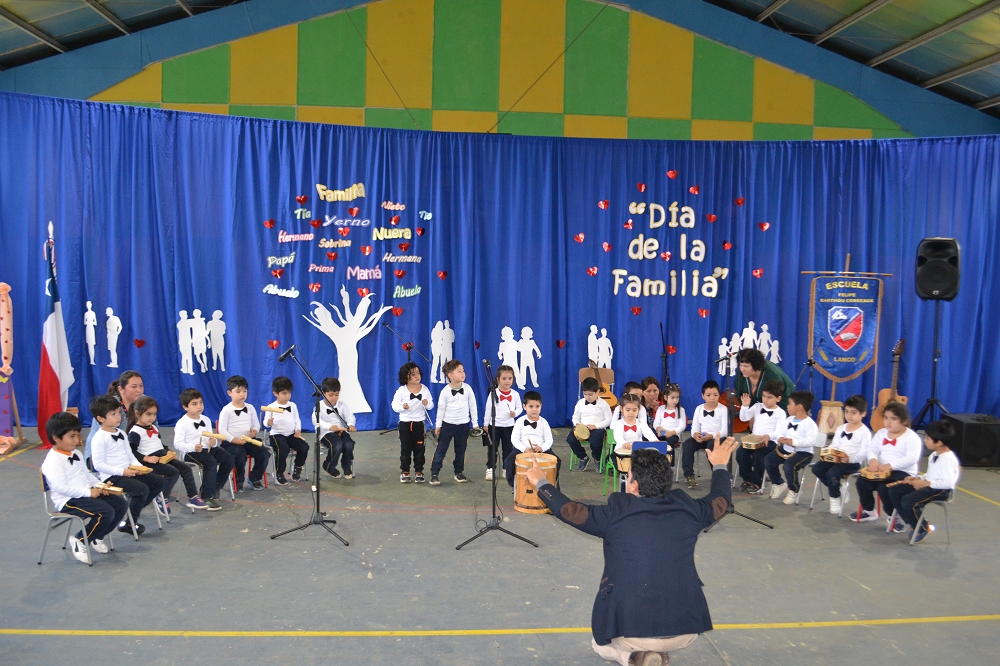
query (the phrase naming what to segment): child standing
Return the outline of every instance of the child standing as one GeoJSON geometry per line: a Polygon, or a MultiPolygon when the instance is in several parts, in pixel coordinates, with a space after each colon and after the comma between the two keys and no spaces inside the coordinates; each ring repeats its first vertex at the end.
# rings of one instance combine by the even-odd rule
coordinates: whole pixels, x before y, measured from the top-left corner
{"type": "Polygon", "coordinates": [[[960,477],[961,469],[959,459],[948,446],[954,435],[954,428],[946,421],[940,420],[927,425],[923,439],[924,443],[932,452],[929,458],[926,473],[907,477],[889,490],[893,505],[902,519],[910,528],[910,536],[915,544],[921,541],[935,528],[925,522],[921,524],[920,531],[914,536],[913,531],[922,512],[922,506],[931,501],[943,501],[949,499],[960,477]]]}
{"type": "MultiPolygon", "coordinates": [[[[891,516],[895,506],[886,484],[917,475],[922,449],[920,437],[908,427],[910,417],[906,405],[894,401],[888,403],[884,409],[883,420],[885,427],[874,434],[865,455],[870,471],[890,471],[888,478],[881,480],[870,480],[859,476],[855,482],[861,504],[861,510],[850,518],[855,522],[864,522],[876,520],[879,516],[875,508],[874,492],[878,493],[887,516],[891,516]]],[[[899,517],[892,527],[894,531],[901,532],[906,529],[903,521],[899,517]]]]}
{"type": "Polygon", "coordinates": [[[683,471],[688,488],[693,488],[698,486],[693,469],[695,452],[699,450],[712,449],[717,433],[722,441],[728,434],[728,421],[725,408],[719,406],[720,390],[718,383],[713,380],[707,380],[702,387],[701,392],[705,402],[696,408],[691,424],[691,437],[683,442],[682,455],[682,461],[683,471]]]}
{"type": "Polygon", "coordinates": [[[780,380],[769,380],[761,390],[762,401],[750,406],[751,395],[747,393],[741,395],[741,406],[739,418],[743,421],[753,420],[752,434],[760,437],[762,442],[766,442],[766,446],[755,449],[738,448],[736,454],[740,474],[744,481],[740,488],[742,492],[755,493],[759,492],[763,480],[764,470],[764,460],[776,447],[776,443],[770,440],[770,434],[777,432],[779,424],[783,423],[787,417],[786,412],[777,404],[784,394],[784,383],[780,380]]]}
{"type": "Polygon", "coordinates": [[[249,480],[254,490],[264,490],[263,478],[271,455],[267,448],[249,443],[246,438],[255,438],[261,428],[256,409],[251,405],[245,403],[248,392],[248,382],[243,376],[232,376],[227,381],[227,392],[231,399],[231,403],[226,405],[221,411],[218,422],[219,434],[227,437],[223,447],[233,458],[236,475],[236,492],[243,490],[248,457],[254,461],[249,476],[249,480]]]}
{"type": "Polygon", "coordinates": [[[785,504],[794,504],[797,498],[799,487],[797,472],[813,458],[816,438],[818,434],[818,427],[810,416],[810,412],[815,396],[807,391],[795,391],[788,397],[788,417],[777,425],[778,429],[769,437],[776,441],[777,447],[765,457],[764,464],[773,485],[770,495],[771,499],[779,499],[787,489],[788,493],[784,500],[785,504]],[[783,468],[786,481],[782,481],[782,476],[779,467],[783,468]]]}
{"type": "Polygon", "coordinates": [[[210,421],[203,417],[204,401],[201,393],[197,389],[189,388],[181,391],[180,400],[186,414],[175,424],[174,437],[174,448],[186,461],[198,464],[202,471],[202,480],[201,497],[207,504],[208,511],[218,511],[222,508],[217,499],[217,489],[224,487],[233,469],[234,461],[231,455],[219,446],[214,438],[203,437],[201,433],[205,431],[213,431],[210,421]]]}
{"type": "Polygon", "coordinates": [[[853,395],[844,402],[844,414],[846,423],[839,426],[835,432],[831,446],[847,455],[849,461],[836,463],[821,460],[815,463],[812,469],[817,478],[828,487],[830,498],[830,514],[839,515],[845,498],[841,498],[841,487],[844,477],[857,472],[864,461],[871,439],[871,432],[862,422],[867,410],[867,402],[862,395],[853,395]]]}
{"type": "Polygon", "coordinates": [[[518,418],[513,428],[512,437],[512,450],[504,462],[504,467],[507,481],[513,492],[514,482],[516,471],[516,458],[518,454],[530,451],[547,453],[556,457],[557,462],[556,481],[556,487],[559,488],[559,471],[561,467],[561,461],[552,450],[553,439],[550,427],[546,419],[540,417],[540,411],[542,407],[542,398],[539,392],[533,391],[527,391],[524,398],[525,419],[518,418]]]}
{"type": "Polygon", "coordinates": [[[398,430],[401,448],[400,459],[400,483],[409,483],[411,480],[409,472],[412,458],[416,483],[424,483],[423,469],[425,462],[425,420],[429,421],[429,412],[434,406],[431,391],[421,383],[422,375],[417,364],[409,362],[400,367],[398,378],[400,385],[394,396],[390,407],[399,414],[398,430]]]}
{"type": "Polygon", "coordinates": [[[285,475],[286,461],[290,450],[295,450],[295,455],[292,479],[298,481],[301,477],[302,469],[307,459],[309,446],[301,437],[301,423],[296,404],[290,401],[293,385],[289,378],[281,376],[272,380],[272,392],[276,399],[269,407],[281,410],[281,413],[271,413],[266,426],[271,429],[272,446],[275,450],[276,460],[276,481],[280,486],[290,483],[285,475]]]}
{"type": "Polygon", "coordinates": [[[355,417],[347,404],[339,399],[341,385],[338,378],[328,377],[321,382],[321,387],[325,400],[319,406],[320,418],[317,422],[315,409],[312,414],[312,423],[319,431],[322,446],[330,448],[322,468],[335,478],[341,478],[341,472],[337,467],[342,458],[343,478],[353,479],[354,442],[349,433],[356,432],[355,417]]]}
{"type": "MultiPolygon", "coordinates": [[[[600,382],[594,377],[587,377],[581,383],[583,398],[577,401],[571,421],[574,427],[581,424],[585,425],[590,431],[588,441],[594,458],[600,463],[606,432],[612,421],[612,412],[607,402],[599,396],[600,382]]],[[[571,427],[566,441],[579,460],[577,471],[582,471],[586,470],[591,460],[588,455],[571,427]]]]}
{"type": "Polygon", "coordinates": [[[466,377],[463,365],[459,361],[452,359],[445,363],[442,369],[449,383],[440,393],[436,418],[435,436],[439,438],[431,468],[431,485],[440,485],[438,474],[442,468],[444,457],[453,439],[455,444],[454,477],[458,483],[466,483],[467,479],[464,474],[464,460],[471,420],[472,427],[478,427],[477,402],[471,386],[464,383],[466,377]]]}
{"type": "Polygon", "coordinates": [[[678,384],[667,384],[664,389],[664,404],[657,409],[654,417],[653,428],[661,442],[665,442],[665,446],[654,447],[662,453],[666,453],[667,446],[674,449],[678,446],[680,436],[686,428],[687,422],[686,411],[678,404],[681,397],[681,390],[678,384]]]}
{"type": "Polygon", "coordinates": [[[511,388],[515,380],[515,371],[511,366],[501,365],[497,370],[496,376],[497,384],[496,424],[494,425],[492,417],[493,407],[491,403],[493,396],[492,392],[487,396],[483,422],[486,430],[482,436],[483,444],[487,448],[488,456],[485,480],[492,480],[496,466],[497,452],[489,447],[490,437],[494,437],[494,443],[500,447],[500,455],[499,459],[502,464],[506,460],[512,449],[512,435],[516,418],[523,410],[519,394],[511,388]]]}
{"type": "Polygon", "coordinates": [[[158,428],[154,426],[158,412],[158,404],[152,397],[144,396],[135,401],[129,411],[128,426],[129,443],[134,454],[144,465],[152,467],[155,472],[168,479],[169,472],[165,468],[173,468],[175,476],[169,487],[164,489],[164,497],[168,498],[177,476],[183,480],[188,497],[187,507],[197,509],[207,509],[207,503],[199,497],[193,474],[189,466],[176,457],[166,464],[159,461],[170,453],[159,437],[158,428]]]}

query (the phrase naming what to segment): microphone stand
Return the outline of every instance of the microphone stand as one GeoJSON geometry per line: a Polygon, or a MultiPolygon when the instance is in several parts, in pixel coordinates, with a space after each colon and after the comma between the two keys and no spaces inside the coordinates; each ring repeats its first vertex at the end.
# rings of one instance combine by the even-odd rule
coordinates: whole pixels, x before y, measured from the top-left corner
{"type": "Polygon", "coordinates": [[[660,356],[662,361],[663,378],[662,389],[660,390],[665,390],[666,385],[670,383],[670,378],[667,363],[667,347],[665,339],[663,323],[660,321],[660,328],[662,348],[660,356]]]}
{"type": "MultiPolygon", "coordinates": [[[[314,478],[312,488],[314,499],[314,508],[309,521],[289,529],[270,536],[272,540],[290,533],[308,528],[313,525],[319,525],[345,545],[350,544],[329,526],[338,522],[331,518],[325,518],[326,514],[321,508],[320,487],[320,427],[317,425],[315,434],[314,455],[314,478]]],[[[314,379],[295,353],[294,348],[286,352],[296,363],[314,388],[315,405],[314,410],[316,422],[320,424],[320,402],[326,403],[331,409],[335,408],[324,396],[319,386],[315,383],[314,379]]]]}
{"type": "MultiPolygon", "coordinates": [[[[431,361],[418,350],[416,350],[413,343],[407,340],[385,322],[382,322],[382,326],[386,328],[403,341],[404,345],[403,346],[407,353],[407,363],[411,363],[411,352],[415,351],[422,358],[430,365],[431,361]]],[[[392,432],[396,432],[396,428],[388,428],[378,433],[380,436],[392,432]]]]}
{"type": "Polygon", "coordinates": [[[795,385],[797,385],[801,378],[806,366],[809,368],[809,391],[812,392],[813,386],[813,368],[816,364],[814,358],[815,350],[825,339],[825,337],[821,337],[819,341],[815,343],[809,354],[808,359],[803,365],[804,366],[796,380],[795,385]]]}
{"type": "MultiPolygon", "coordinates": [[[[498,475],[494,469],[492,481],[492,516],[485,526],[477,531],[475,535],[457,546],[455,550],[460,550],[461,548],[487,533],[496,530],[516,538],[537,548],[539,544],[506,529],[501,525],[502,519],[502,513],[498,516],[497,487],[498,475]]],[[[489,360],[484,358],[483,362],[486,374],[486,378],[489,383],[489,398],[491,405],[491,418],[492,428],[486,427],[490,450],[495,462],[498,458],[498,448],[496,428],[496,409],[499,399],[496,392],[497,386],[494,379],[489,360]]]]}

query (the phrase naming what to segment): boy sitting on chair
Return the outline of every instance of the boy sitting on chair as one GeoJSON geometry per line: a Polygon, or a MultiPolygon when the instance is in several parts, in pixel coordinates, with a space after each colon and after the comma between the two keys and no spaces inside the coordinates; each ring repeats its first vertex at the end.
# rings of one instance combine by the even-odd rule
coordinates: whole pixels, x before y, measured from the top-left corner
{"type": "Polygon", "coordinates": [[[752,494],[759,492],[763,479],[764,471],[764,458],[775,449],[776,443],[770,440],[770,434],[776,432],[779,424],[784,422],[787,416],[784,410],[778,406],[778,401],[783,397],[784,383],[776,379],[767,382],[761,390],[762,401],[750,406],[751,395],[745,393],[741,395],[740,421],[753,421],[752,434],[758,437],[766,445],[756,449],[738,448],[736,454],[740,475],[744,480],[739,490],[752,494]]]}
{"type": "Polygon", "coordinates": [[[254,461],[249,476],[249,480],[254,490],[264,490],[263,480],[271,454],[265,446],[252,444],[247,439],[256,437],[260,429],[260,423],[256,409],[251,405],[245,403],[248,392],[248,382],[243,376],[231,376],[227,381],[227,392],[232,401],[221,410],[218,422],[219,434],[227,437],[222,447],[233,457],[236,476],[235,491],[239,492],[243,490],[248,457],[254,461]]]}
{"type": "Polygon", "coordinates": [[[513,449],[505,461],[504,465],[507,481],[513,492],[516,469],[516,458],[518,454],[530,451],[538,453],[547,453],[556,457],[557,462],[556,479],[556,486],[559,486],[559,471],[561,467],[561,460],[552,451],[553,439],[550,427],[546,419],[540,417],[540,411],[542,407],[542,398],[539,392],[533,391],[528,391],[524,394],[523,403],[526,417],[517,419],[511,438],[513,449]]]}
{"type": "Polygon", "coordinates": [[[773,485],[770,495],[771,499],[778,499],[788,491],[784,504],[794,504],[797,498],[799,489],[798,470],[803,468],[813,458],[815,443],[818,433],[818,426],[810,416],[810,412],[815,396],[807,391],[795,391],[789,396],[788,407],[788,416],[783,422],[779,422],[777,431],[770,437],[776,440],[777,448],[765,457],[764,464],[773,485]],[[785,480],[784,482],[779,468],[783,468],[785,480]]]}
{"type": "Polygon", "coordinates": [[[204,401],[201,393],[197,389],[189,388],[181,391],[180,400],[186,414],[179,419],[174,428],[174,449],[182,456],[184,461],[196,463],[201,468],[202,476],[201,498],[208,504],[208,511],[218,511],[222,508],[217,500],[219,488],[224,487],[233,469],[234,458],[218,444],[216,439],[202,436],[202,432],[213,432],[210,419],[203,417],[204,401]]]}
{"type": "MultiPolygon", "coordinates": [[[[595,377],[586,377],[581,384],[583,398],[577,402],[572,418],[572,426],[582,424],[590,430],[588,441],[594,458],[600,462],[606,430],[612,421],[612,412],[607,402],[598,396],[598,391],[600,384],[595,377]]],[[[571,428],[566,441],[579,460],[578,471],[585,471],[590,461],[580,441],[571,428]]]]}
{"type": "Polygon", "coordinates": [[[815,463],[812,468],[814,475],[828,487],[830,498],[830,514],[839,515],[844,501],[841,497],[841,487],[844,477],[857,472],[864,461],[871,438],[871,432],[862,422],[867,410],[867,402],[862,395],[853,395],[844,402],[844,414],[846,422],[837,428],[830,447],[839,450],[849,458],[846,462],[832,462],[821,460],[815,463]]]}
{"type": "Polygon", "coordinates": [[[913,533],[924,505],[932,501],[944,501],[949,499],[959,480],[961,469],[958,457],[948,446],[954,435],[954,429],[947,421],[939,420],[927,425],[923,439],[924,443],[932,452],[929,458],[926,473],[907,477],[888,490],[899,517],[910,527],[910,536],[915,544],[921,541],[935,528],[924,520],[919,531],[914,537],[913,533]]]}
{"type": "Polygon", "coordinates": [[[713,380],[707,380],[702,387],[702,395],[705,402],[695,409],[690,428],[691,437],[684,441],[682,451],[682,461],[683,471],[688,488],[696,488],[698,484],[694,474],[694,459],[696,451],[706,449],[711,450],[717,436],[723,439],[728,435],[728,419],[725,407],[719,405],[720,389],[718,383],[713,380]]]}
{"type": "Polygon", "coordinates": [[[314,426],[318,428],[322,445],[330,448],[322,467],[334,478],[340,478],[341,472],[336,468],[342,457],[343,475],[345,479],[353,479],[353,454],[355,443],[349,433],[356,432],[355,417],[347,404],[339,399],[341,385],[338,378],[328,377],[321,382],[321,389],[325,399],[319,406],[320,418],[317,422],[315,409],[312,410],[312,421],[314,426]]]}

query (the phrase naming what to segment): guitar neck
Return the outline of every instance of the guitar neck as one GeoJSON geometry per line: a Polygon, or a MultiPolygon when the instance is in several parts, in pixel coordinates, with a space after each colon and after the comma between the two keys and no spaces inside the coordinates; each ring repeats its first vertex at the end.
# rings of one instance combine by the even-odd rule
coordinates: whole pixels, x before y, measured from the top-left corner
{"type": "Polygon", "coordinates": [[[899,363],[899,356],[893,361],[894,367],[892,380],[891,387],[891,394],[894,398],[897,394],[898,377],[899,363]]]}

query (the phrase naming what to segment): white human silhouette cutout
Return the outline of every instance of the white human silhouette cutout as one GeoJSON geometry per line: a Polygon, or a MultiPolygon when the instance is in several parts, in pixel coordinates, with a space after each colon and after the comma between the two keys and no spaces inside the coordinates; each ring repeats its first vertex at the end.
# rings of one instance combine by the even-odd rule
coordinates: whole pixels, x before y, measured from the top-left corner
{"type": "Polygon", "coordinates": [[[755,348],[757,344],[758,338],[757,332],[754,329],[756,324],[752,321],[749,321],[747,326],[742,333],[741,343],[743,349],[750,348],[755,348]]]}
{"type": "Polygon", "coordinates": [[[191,320],[188,319],[186,310],[179,310],[179,316],[180,320],[177,324],[178,334],[178,344],[181,357],[181,370],[182,374],[186,374],[193,375],[192,344],[192,337],[191,320]]]}
{"type": "Polygon", "coordinates": [[[206,353],[209,342],[206,322],[198,308],[192,311],[191,326],[191,339],[194,357],[199,361],[202,374],[208,371],[206,353]]]}
{"type": "Polygon", "coordinates": [[[212,369],[217,370],[217,360],[221,367],[221,371],[225,372],[224,350],[225,344],[224,336],[226,331],[226,323],[221,320],[223,314],[219,309],[213,312],[211,321],[207,322],[206,327],[209,338],[209,346],[212,350],[212,369]]]}
{"type": "Polygon", "coordinates": [[[431,343],[432,360],[430,371],[430,379],[431,383],[445,383],[445,380],[442,374],[439,380],[439,372],[443,364],[441,357],[442,345],[443,321],[438,321],[434,326],[430,335],[431,343]]]}
{"type": "Polygon", "coordinates": [[[772,344],[770,350],[770,357],[771,358],[767,359],[776,364],[781,362],[781,358],[779,354],[779,343],[776,339],[772,344]]]}
{"type": "Polygon", "coordinates": [[[598,357],[598,327],[595,325],[590,325],[590,333],[588,336],[588,360],[593,360],[596,364],[598,357]]]}
{"type": "MultiPolygon", "coordinates": [[[[720,345],[718,349],[719,358],[726,357],[729,353],[729,347],[727,338],[723,337],[720,345]]],[[[725,375],[728,364],[728,360],[723,360],[718,363],[718,371],[721,377],[725,375]]]]}
{"type": "Polygon", "coordinates": [[[84,315],[85,336],[85,340],[88,347],[90,362],[91,365],[96,365],[95,360],[96,334],[97,320],[96,313],[92,310],[92,301],[86,301],[86,307],[87,309],[84,315]]]}
{"type": "MultiPolygon", "coordinates": [[[[729,353],[733,354],[738,353],[742,349],[740,333],[734,333],[730,340],[729,349],[729,353]]],[[[729,359],[730,376],[735,376],[736,371],[738,364],[735,357],[729,359]]]]}
{"type": "Polygon", "coordinates": [[[111,358],[111,362],[107,366],[113,368],[118,368],[118,360],[117,347],[119,335],[123,331],[121,321],[118,317],[114,315],[112,307],[107,307],[106,312],[108,318],[106,323],[107,331],[107,340],[108,348],[111,358]]]}
{"type": "Polygon", "coordinates": [[[763,354],[766,359],[772,343],[770,334],[768,331],[768,325],[764,324],[761,327],[761,331],[758,336],[757,341],[757,347],[763,354]]]}
{"type": "Polygon", "coordinates": [[[610,340],[607,336],[607,332],[605,328],[601,328],[601,336],[597,341],[597,364],[599,368],[606,368],[610,369],[614,351],[610,340]]]}
{"type": "MultiPolygon", "coordinates": [[[[453,347],[455,340],[455,334],[453,329],[451,329],[450,324],[448,320],[444,320],[443,328],[441,338],[441,362],[442,366],[453,358],[453,347]]],[[[448,381],[442,374],[442,382],[448,381]]]]}
{"type": "Polygon", "coordinates": [[[501,332],[501,341],[498,351],[498,357],[503,365],[507,365],[514,369],[516,381],[519,374],[518,355],[518,346],[511,327],[505,325],[501,332]]]}
{"type": "Polygon", "coordinates": [[[520,389],[524,389],[528,379],[528,372],[530,369],[531,381],[534,387],[538,387],[537,377],[534,354],[537,353],[539,360],[541,357],[541,353],[535,342],[532,338],[533,333],[531,327],[524,327],[521,331],[521,338],[517,343],[517,347],[520,354],[520,373],[518,385],[520,389]]]}

